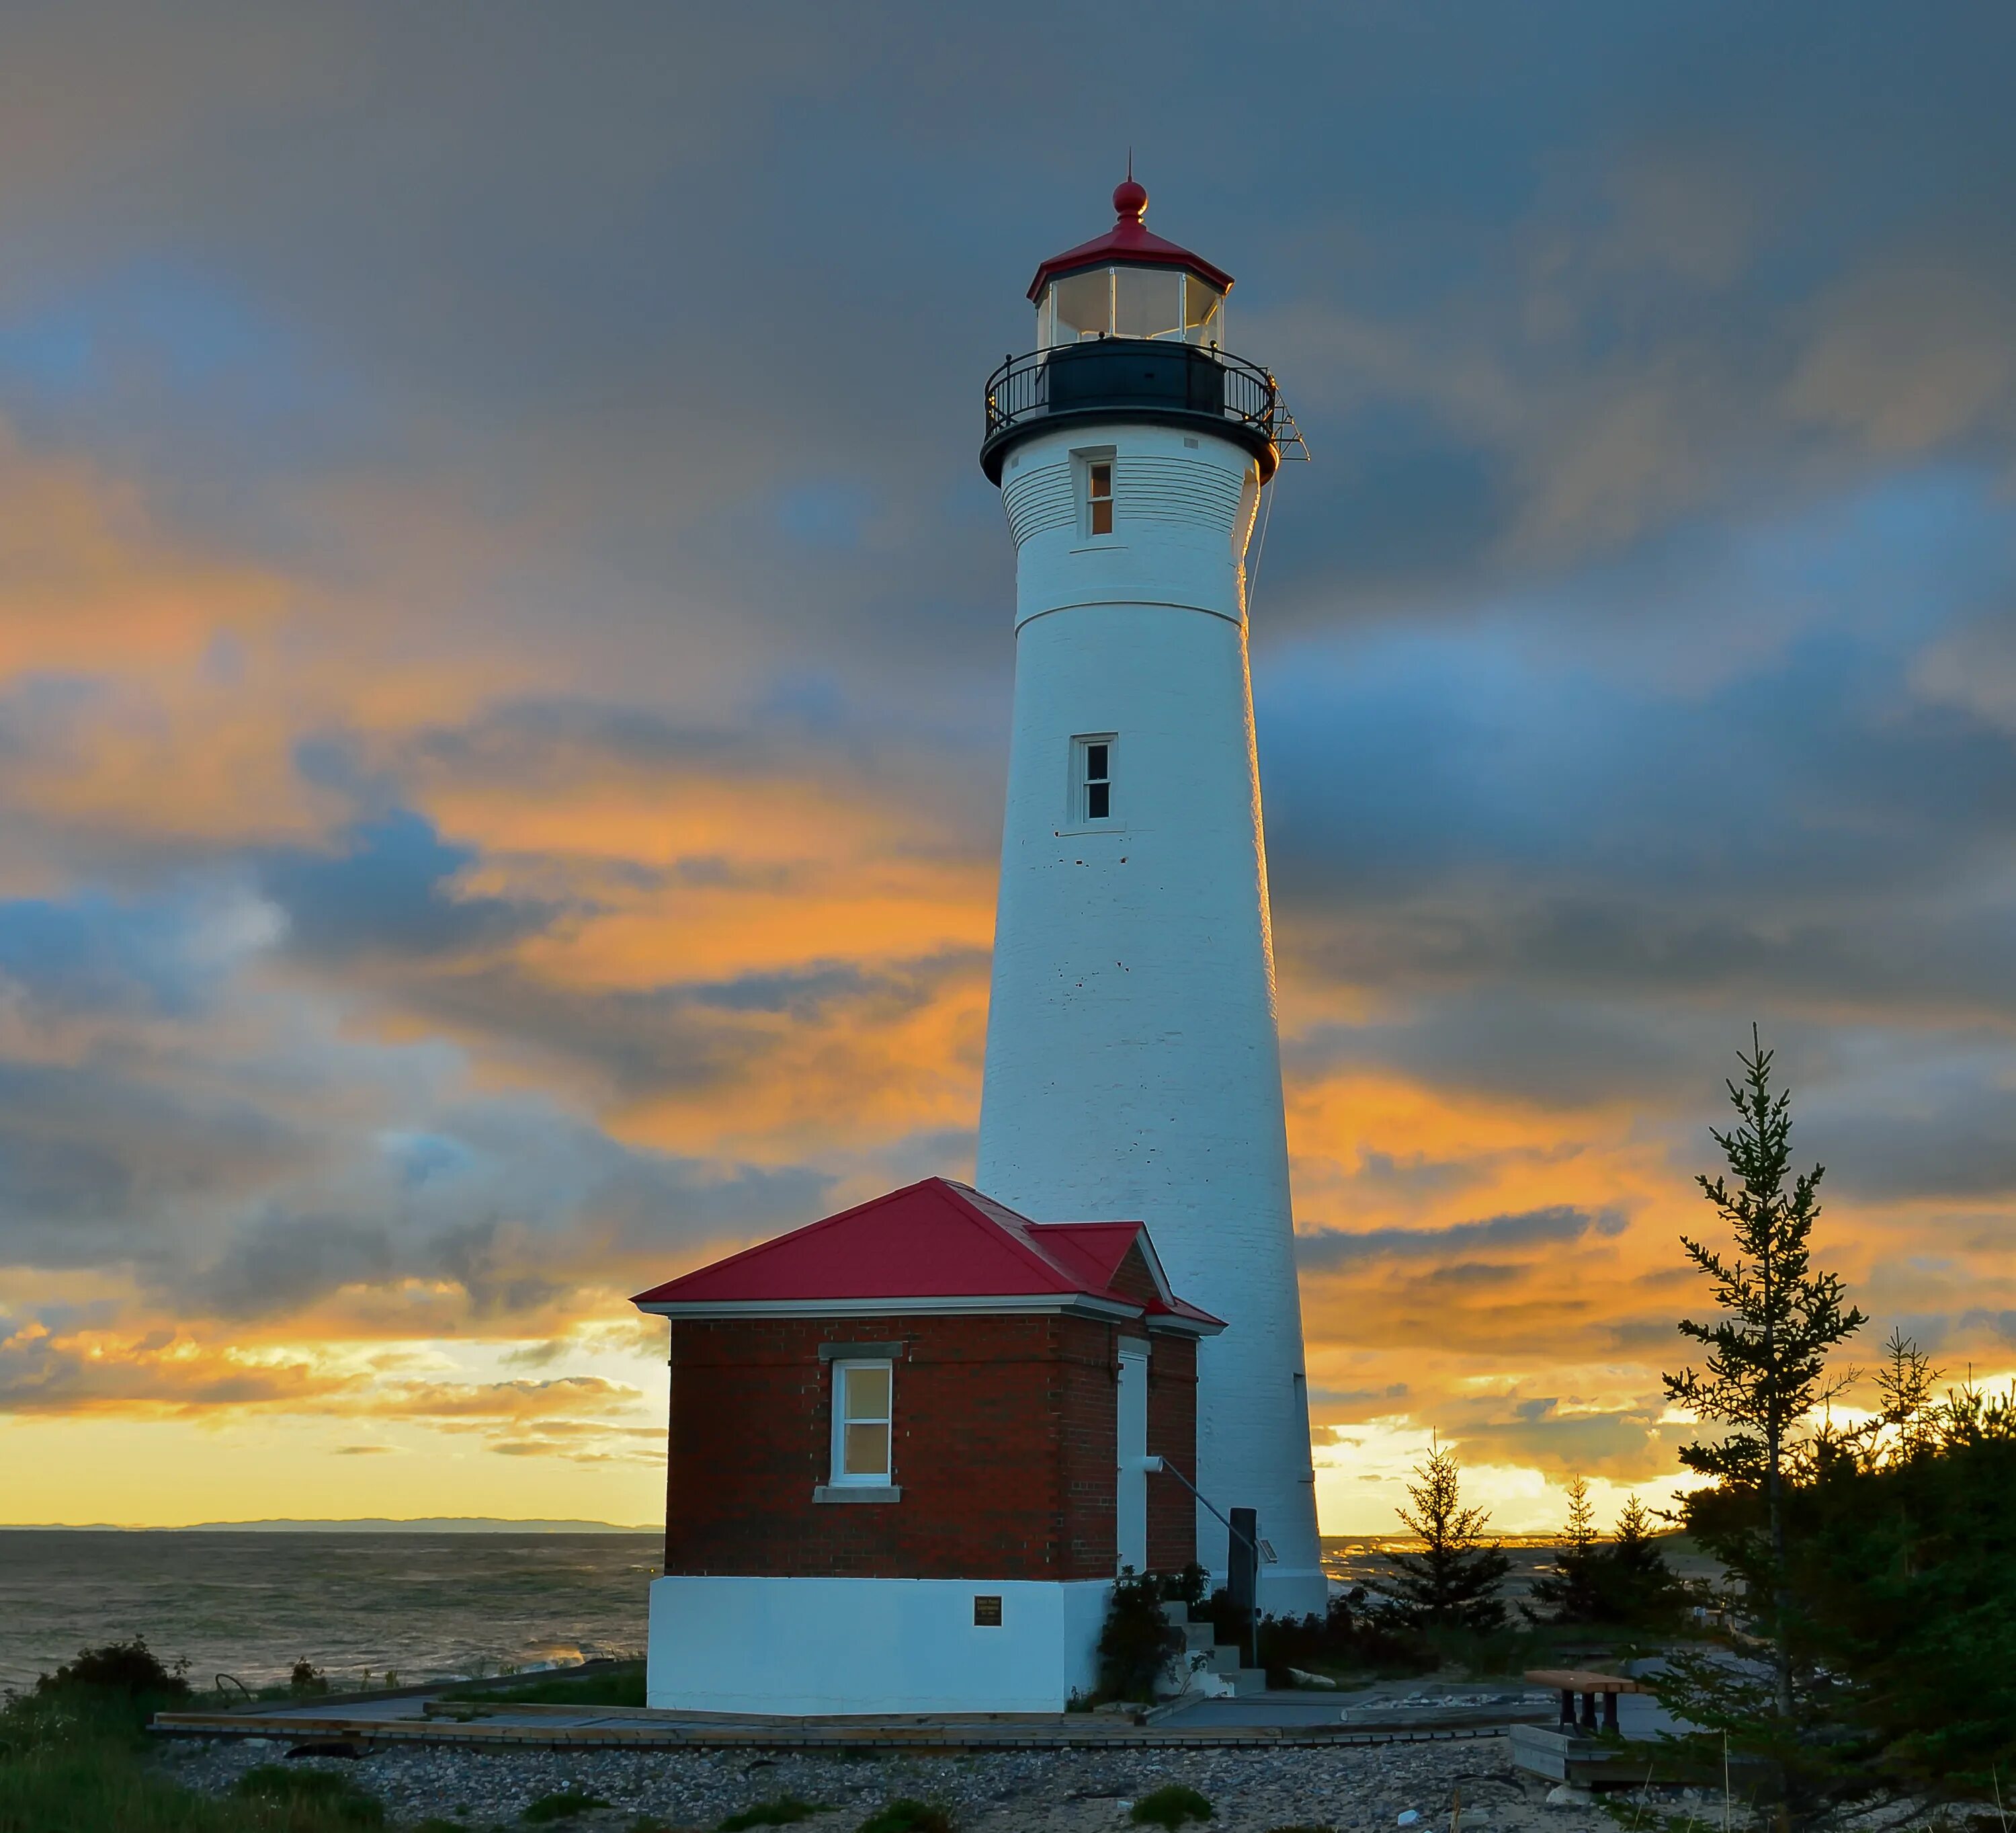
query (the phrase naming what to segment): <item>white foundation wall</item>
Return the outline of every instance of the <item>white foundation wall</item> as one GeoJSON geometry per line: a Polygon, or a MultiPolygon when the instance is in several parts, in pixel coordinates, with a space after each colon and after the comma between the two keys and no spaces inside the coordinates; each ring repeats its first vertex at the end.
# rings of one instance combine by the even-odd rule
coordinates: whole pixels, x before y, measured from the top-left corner
{"type": "Polygon", "coordinates": [[[960,1712],[1061,1712],[1073,1691],[1089,1692],[1096,1684],[1097,1641],[1111,1587],[1106,1581],[1060,1583],[806,1578],[664,1576],[650,1586],[646,1700],[653,1709],[787,1716],[960,1712]],[[975,1596],[1002,1599],[1001,1626],[981,1627],[974,1622],[975,1596]]]}
{"type": "MultiPolygon", "coordinates": [[[[1013,456],[1003,481],[1019,545],[1017,654],[1012,739],[976,1181],[980,1190],[1039,1221],[1136,1218],[1146,1222],[1175,1291],[1226,1319],[1229,1328],[1199,1345],[1198,1486],[1219,1507],[1254,1507],[1280,1560],[1262,1571],[1263,1608],[1298,1612],[1323,1608],[1282,1093],[1266,877],[1244,616],[1243,551],[1252,514],[1244,452],[1207,435],[1190,447],[1176,429],[1111,424],[1031,442],[1013,456]],[[1112,452],[1116,529],[1111,540],[1089,540],[1053,503],[1075,451],[1112,452]],[[1071,798],[1073,737],[1113,733],[1111,821],[1075,820],[1071,798]]],[[[1222,1575],[1226,1529],[1200,1509],[1199,1555],[1222,1575]]]]}

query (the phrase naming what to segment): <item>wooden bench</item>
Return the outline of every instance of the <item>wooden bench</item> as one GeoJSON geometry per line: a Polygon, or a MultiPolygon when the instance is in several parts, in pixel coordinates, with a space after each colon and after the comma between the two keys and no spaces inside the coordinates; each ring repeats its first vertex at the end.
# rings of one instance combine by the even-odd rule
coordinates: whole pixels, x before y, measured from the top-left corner
{"type": "Polygon", "coordinates": [[[1528,1684],[1557,1689],[1560,1694],[1560,1727],[1564,1731],[1593,1734],[1600,1731],[1615,1734],[1618,1731],[1617,1698],[1621,1693],[1643,1694],[1651,1689],[1629,1678],[1582,1670],[1529,1670],[1523,1676],[1528,1684]],[[1598,1694],[1603,1698],[1602,1718],[1599,1727],[1596,1702],[1598,1694]],[[1582,1698],[1579,1718],[1575,1703],[1578,1693],[1582,1698]]]}

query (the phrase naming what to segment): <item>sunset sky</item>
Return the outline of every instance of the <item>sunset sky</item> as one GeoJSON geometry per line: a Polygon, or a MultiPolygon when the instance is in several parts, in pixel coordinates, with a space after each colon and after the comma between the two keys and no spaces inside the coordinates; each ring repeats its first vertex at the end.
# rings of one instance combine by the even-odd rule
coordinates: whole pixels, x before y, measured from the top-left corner
{"type": "Polygon", "coordinates": [[[0,1521],[160,1523],[279,1515],[661,1516],[664,1333],[626,1295],[720,1253],[923,1174],[971,1172],[1011,676],[1012,549],[976,456],[987,371],[1035,340],[1023,290],[1039,259],[1103,229],[1130,146],[1157,229],[1234,272],[1228,342],[1277,371],[1316,459],[1284,469],[1258,567],[1252,643],[1322,1514],[1328,1532],[1388,1530],[1402,1475],[1439,1431],[1503,1529],[1556,1525],[1568,1476],[1664,1499],[1686,1430],[1659,1399],[1698,1290],[1676,1237],[1712,1221],[1690,1185],[1753,1017],[1795,1090],[1798,1156],[1828,1165],[1819,1250],[1873,1316],[1863,1359],[1899,1323],[1955,1376],[2016,1369],[2016,19],[1994,5],[683,6],[13,5],[0,23],[0,1521]]]}

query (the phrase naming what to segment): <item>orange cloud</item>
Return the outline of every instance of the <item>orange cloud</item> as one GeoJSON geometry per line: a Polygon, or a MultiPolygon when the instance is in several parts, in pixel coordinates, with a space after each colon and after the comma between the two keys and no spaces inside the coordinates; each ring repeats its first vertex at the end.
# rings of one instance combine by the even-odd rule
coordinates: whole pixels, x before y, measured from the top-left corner
{"type": "Polygon", "coordinates": [[[224,636],[248,637],[270,628],[285,608],[287,589],[279,577],[240,560],[198,553],[163,533],[138,492],[79,459],[33,454],[0,422],[0,680],[25,673],[138,675],[196,663],[224,636]]]}

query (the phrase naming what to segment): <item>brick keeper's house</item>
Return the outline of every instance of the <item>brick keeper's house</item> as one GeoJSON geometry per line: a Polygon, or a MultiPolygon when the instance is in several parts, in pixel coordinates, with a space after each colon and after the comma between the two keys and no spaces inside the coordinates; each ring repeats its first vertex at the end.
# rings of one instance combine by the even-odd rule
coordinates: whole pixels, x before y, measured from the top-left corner
{"type": "Polygon", "coordinates": [[[1157,1460],[1195,1478],[1197,1339],[1225,1327],[1171,1291],[1144,1226],[1133,1222],[1037,1224],[959,1183],[934,1177],[794,1231],[641,1294],[637,1305],[670,1320],[671,1411],[665,1574],[651,1586],[648,1689],[653,1707],[773,1713],[1057,1710],[1095,1681],[1095,1647],[1111,1580],[1121,1567],[1170,1571],[1194,1558],[1196,1505],[1157,1460]]]}

